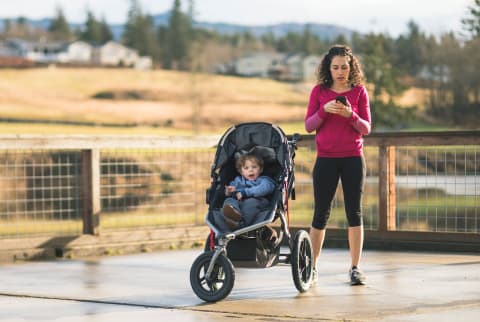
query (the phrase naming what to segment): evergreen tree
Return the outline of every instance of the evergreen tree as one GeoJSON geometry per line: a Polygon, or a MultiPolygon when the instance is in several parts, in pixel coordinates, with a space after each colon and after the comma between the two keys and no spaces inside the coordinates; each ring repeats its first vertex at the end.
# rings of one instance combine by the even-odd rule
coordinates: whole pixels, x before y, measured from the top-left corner
{"type": "Polygon", "coordinates": [[[278,39],[276,49],[280,52],[295,52],[302,51],[305,46],[304,36],[300,34],[293,32],[288,32],[285,36],[281,37],[278,39]]]}
{"type": "Polygon", "coordinates": [[[196,40],[196,30],[194,27],[194,18],[196,13],[195,11],[195,7],[194,0],[188,0],[189,5],[188,8],[188,14],[187,16],[188,20],[187,24],[189,37],[191,40],[196,40]]]}
{"type": "Polygon", "coordinates": [[[105,17],[103,17],[100,23],[100,43],[105,43],[113,39],[113,35],[111,30],[108,24],[105,19],[105,17]]]}
{"type": "Polygon", "coordinates": [[[371,33],[363,37],[357,35],[353,38],[357,52],[359,52],[366,78],[369,84],[373,85],[373,89],[371,93],[371,106],[372,118],[377,125],[390,127],[394,126],[399,127],[407,126],[413,117],[414,109],[401,108],[394,103],[394,98],[400,94],[405,88],[400,82],[399,72],[392,64],[392,60],[393,40],[382,34],[375,34],[371,33]]]}
{"type": "Polygon", "coordinates": [[[138,51],[139,55],[146,55],[154,57],[158,57],[158,48],[154,30],[153,21],[152,16],[143,13],[138,0],[131,0],[131,5],[129,10],[124,32],[122,37],[123,39],[123,44],[138,51]]]}
{"type": "Polygon", "coordinates": [[[51,23],[48,29],[48,31],[52,33],[53,38],[57,40],[70,40],[71,36],[72,35],[67,21],[64,15],[63,11],[61,7],[57,7],[57,10],[56,15],[54,19],[52,19],[51,23]]]}
{"type": "Polygon", "coordinates": [[[11,20],[7,18],[7,19],[4,20],[4,33],[8,33],[11,29],[12,28],[12,24],[11,20]]]}
{"type": "Polygon", "coordinates": [[[168,49],[166,55],[166,59],[165,64],[167,68],[178,69],[184,69],[188,68],[189,45],[191,38],[190,29],[191,31],[191,25],[190,20],[186,15],[181,12],[181,4],[180,0],[174,0],[174,2],[170,17],[168,26],[167,41],[166,45],[168,49]]]}
{"type": "Polygon", "coordinates": [[[304,29],[303,34],[303,38],[301,42],[301,52],[302,52],[307,55],[312,54],[313,54],[314,50],[314,38],[311,31],[311,28],[309,24],[307,24],[304,29]]]}
{"type": "Polygon", "coordinates": [[[164,44],[167,44],[168,30],[167,26],[162,26],[160,25],[157,30],[157,41],[159,45],[158,55],[157,60],[160,61],[161,65],[164,67],[168,67],[169,59],[169,54],[170,56],[167,46],[164,44]]]}
{"type": "Polygon", "coordinates": [[[420,30],[419,26],[413,21],[408,22],[408,33],[406,36],[402,35],[396,40],[395,53],[395,57],[393,63],[401,70],[412,76],[416,76],[422,69],[422,68],[426,63],[428,54],[426,46],[426,37],[420,30]]]}
{"type": "Polygon", "coordinates": [[[349,43],[346,37],[342,34],[339,35],[333,40],[332,45],[335,44],[347,44],[349,43]]]}
{"type": "Polygon", "coordinates": [[[141,8],[139,4],[138,0],[130,0],[130,7],[127,15],[127,19],[122,37],[123,39],[123,43],[127,46],[133,47],[136,45],[137,37],[137,33],[139,32],[138,23],[139,17],[143,16],[142,15],[141,8]]]}
{"type": "Polygon", "coordinates": [[[276,43],[276,38],[272,30],[269,31],[261,36],[261,40],[265,46],[266,45],[268,47],[275,47],[276,43]]]}
{"type": "Polygon", "coordinates": [[[474,38],[479,38],[480,36],[480,0],[474,0],[474,4],[471,5],[473,6],[468,7],[469,17],[462,19],[462,23],[465,30],[474,38]]]}
{"type": "Polygon", "coordinates": [[[102,34],[101,25],[90,10],[88,10],[87,13],[87,20],[85,24],[85,29],[84,31],[80,33],[80,39],[87,42],[94,43],[101,43],[102,34]]]}

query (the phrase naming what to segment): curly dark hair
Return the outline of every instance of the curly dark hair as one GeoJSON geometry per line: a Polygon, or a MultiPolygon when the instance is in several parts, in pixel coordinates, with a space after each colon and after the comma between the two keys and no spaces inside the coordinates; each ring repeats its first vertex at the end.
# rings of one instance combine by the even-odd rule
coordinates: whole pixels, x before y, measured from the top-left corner
{"type": "Polygon", "coordinates": [[[347,56],[349,59],[350,71],[349,76],[349,81],[352,87],[356,85],[363,85],[364,78],[360,62],[358,60],[353,54],[351,48],[345,45],[336,44],[331,47],[328,52],[323,58],[318,67],[316,72],[317,78],[317,83],[325,86],[329,88],[333,85],[333,80],[331,75],[330,68],[331,63],[334,56],[347,56]]]}

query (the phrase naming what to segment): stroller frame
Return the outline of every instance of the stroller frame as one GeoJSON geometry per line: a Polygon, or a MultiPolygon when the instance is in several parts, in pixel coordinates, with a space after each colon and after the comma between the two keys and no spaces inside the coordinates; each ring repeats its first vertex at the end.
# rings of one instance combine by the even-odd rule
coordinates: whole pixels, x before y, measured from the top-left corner
{"type": "MultiPolygon", "coordinates": [[[[294,180],[294,158],[297,141],[301,139],[300,135],[294,134],[290,140],[278,126],[263,122],[256,122],[252,123],[244,123],[233,126],[227,130],[220,140],[212,169],[212,186],[207,192],[207,201],[210,205],[206,218],[206,222],[212,231],[207,238],[203,253],[198,256],[192,265],[190,272],[190,284],[195,294],[204,301],[215,302],[223,299],[228,296],[233,288],[235,277],[233,262],[239,267],[253,267],[264,268],[273,266],[279,263],[291,264],[293,280],[296,288],[301,292],[306,292],[312,284],[313,272],[313,258],[312,247],[309,235],[305,230],[298,230],[293,239],[291,235],[287,218],[288,214],[288,198],[295,199],[294,180]],[[219,193],[219,183],[220,168],[227,163],[226,158],[231,160],[231,156],[224,156],[223,147],[230,135],[239,128],[245,129],[269,129],[283,141],[278,144],[288,156],[280,166],[281,173],[278,178],[285,182],[277,182],[278,186],[272,196],[273,201],[263,218],[249,226],[240,228],[231,232],[221,232],[214,222],[214,216],[212,208],[216,208],[216,196],[210,193],[219,193]],[[265,226],[274,222],[278,217],[281,222],[280,236],[275,243],[263,243],[260,236],[265,226]],[[254,253],[255,260],[250,256],[247,260],[235,257],[235,253],[232,249],[228,249],[229,243],[235,240],[240,246],[248,244],[247,252],[254,253]],[[287,255],[280,253],[280,245],[286,243],[290,251],[287,255]],[[255,249],[251,250],[253,241],[255,249]]],[[[235,153],[241,147],[236,146],[235,153]]],[[[253,149],[262,145],[254,145],[253,149]]],[[[277,153],[275,161],[278,165],[277,153]]]]}

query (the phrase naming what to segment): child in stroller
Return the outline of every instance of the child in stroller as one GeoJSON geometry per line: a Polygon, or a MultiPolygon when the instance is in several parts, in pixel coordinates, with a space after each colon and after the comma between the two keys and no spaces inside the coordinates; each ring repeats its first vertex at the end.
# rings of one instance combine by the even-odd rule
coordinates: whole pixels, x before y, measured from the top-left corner
{"type": "Polygon", "coordinates": [[[192,265],[190,272],[190,283],[195,294],[204,301],[215,302],[225,298],[231,291],[234,285],[235,275],[233,264],[239,267],[269,268],[279,263],[291,264],[294,285],[302,293],[310,288],[312,281],[312,248],[309,234],[304,230],[299,230],[292,237],[289,229],[288,198],[294,199],[294,160],[296,145],[299,135],[293,135],[291,141],[278,126],[262,122],[252,122],[232,126],[220,139],[211,172],[211,185],[207,192],[206,202],[209,206],[206,221],[211,231],[207,239],[203,253],[198,256],[192,265]],[[256,157],[259,163],[264,162],[262,177],[267,182],[273,182],[273,190],[266,199],[265,209],[255,209],[244,224],[246,214],[240,207],[231,209],[228,206],[237,201],[233,197],[237,198],[250,195],[247,189],[238,191],[227,187],[238,176],[235,161],[242,162],[250,159],[239,157],[244,154],[256,157]],[[272,223],[279,218],[280,228],[274,242],[269,242],[268,232],[272,223]],[[289,252],[280,253],[281,245],[288,246],[289,252]],[[225,218],[231,219],[229,227],[225,218]]]}
{"type": "Polygon", "coordinates": [[[227,197],[223,204],[222,213],[226,223],[232,231],[242,227],[250,226],[254,221],[256,217],[260,212],[268,207],[269,203],[268,196],[273,193],[276,186],[272,178],[265,176],[261,176],[264,163],[262,159],[252,154],[243,154],[238,157],[235,163],[237,171],[242,175],[237,176],[225,188],[225,194],[227,197]]]}

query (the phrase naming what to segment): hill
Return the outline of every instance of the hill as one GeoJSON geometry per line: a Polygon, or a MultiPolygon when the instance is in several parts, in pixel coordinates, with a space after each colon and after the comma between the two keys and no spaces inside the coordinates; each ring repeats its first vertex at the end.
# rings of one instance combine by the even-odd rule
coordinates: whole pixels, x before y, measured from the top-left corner
{"type": "MultiPolygon", "coordinates": [[[[129,69],[59,68],[51,67],[19,70],[15,69],[0,69],[0,133],[127,134],[168,134],[191,133],[195,125],[203,133],[220,133],[233,124],[249,121],[263,121],[279,124],[289,133],[304,132],[303,122],[309,95],[313,82],[298,84],[282,83],[267,79],[236,77],[162,70],[143,71],[129,69]]],[[[397,104],[404,106],[418,105],[423,106],[427,91],[412,87],[396,100],[397,104]]]]}
{"type": "MultiPolygon", "coordinates": [[[[18,129],[21,122],[40,124],[39,131],[45,133],[47,128],[55,125],[86,126],[79,131],[90,133],[89,129],[102,124],[109,131],[117,133],[123,128],[133,130],[137,127],[149,128],[153,130],[162,129],[168,132],[181,131],[191,131],[195,121],[203,133],[211,132],[219,133],[232,124],[248,121],[263,121],[277,123],[302,122],[307,102],[309,86],[305,86],[281,83],[270,80],[231,77],[160,70],[146,71],[122,69],[39,68],[24,70],[0,70],[0,122],[12,124],[18,129]]],[[[2,133],[12,132],[12,127],[2,126],[2,133]]]]}
{"type": "MultiPolygon", "coordinates": [[[[228,34],[249,32],[256,36],[260,36],[270,32],[279,37],[283,36],[290,32],[295,33],[302,33],[308,24],[312,33],[323,39],[333,39],[340,35],[343,35],[348,38],[353,34],[353,30],[340,26],[328,24],[308,23],[283,23],[259,26],[253,26],[214,22],[196,21],[195,26],[197,27],[216,31],[221,34],[228,34]]],[[[41,19],[26,19],[26,24],[34,28],[47,29],[51,22],[51,18],[43,18],[41,19]]],[[[166,12],[152,15],[155,27],[162,25],[167,25],[169,20],[170,12],[166,12]]],[[[115,39],[120,40],[124,30],[124,24],[111,24],[110,27],[115,39]]],[[[71,30],[81,29],[84,24],[83,22],[70,23],[71,30]]],[[[4,27],[6,18],[0,18],[0,32],[4,27]]]]}

